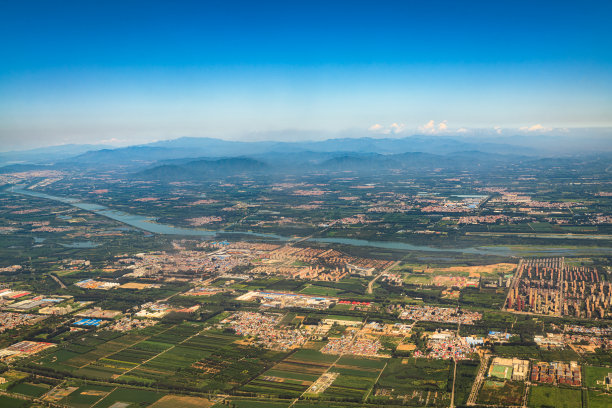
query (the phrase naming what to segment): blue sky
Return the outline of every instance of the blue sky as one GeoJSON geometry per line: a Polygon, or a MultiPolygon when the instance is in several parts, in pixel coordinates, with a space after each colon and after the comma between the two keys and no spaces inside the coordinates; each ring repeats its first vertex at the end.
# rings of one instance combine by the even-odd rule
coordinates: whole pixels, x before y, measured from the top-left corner
{"type": "Polygon", "coordinates": [[[21,1],[0,1],[0,131],[3,149],[65,143],[135,143],[185,136],[209,136],[234,139],[282,138],[283,130],[305,130],[310,138],[338,135],[483,134],[542,133],[612,125],[612,1],[370,1],[199,2],[75,1],[21,1]]]}

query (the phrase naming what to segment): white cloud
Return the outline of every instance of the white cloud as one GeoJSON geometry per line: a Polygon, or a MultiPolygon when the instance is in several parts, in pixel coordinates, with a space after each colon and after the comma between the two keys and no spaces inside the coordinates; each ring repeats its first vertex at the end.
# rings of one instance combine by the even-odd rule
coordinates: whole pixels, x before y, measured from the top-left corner
{"type": "Polygon", "coordinates": [[[385,126],[380,124],[375,124],[369,127],[368,130],[372,132],[383,134],[397,134],[403,132],[406,128],[405,124],[401,123],[399,124],[397,123],[393,123],[389,126],[385,126]]]}
{"type": "Polygon", "coordinates": [[[540,124],[534,124],[536,125],[520,127],[519,130],[527,132],[547,132],[552,130],[552,128],[547,128],[540,124]]]}
{"type": "MultiPolygon", "coordinates": [[[[114,137],[110,137],[112,138],[101,140],[96,141],[98,142],[94,142],[97,144],[112,145],[117,145],[124,144],[128,141],[124,139],[119,139],[114,137]]],[[[152,141],[155,142],[156,140],[152,141]]]]}
{"type": "Polygon", "coordinates": [[[431,133],[435,132],[435,124],[434,120],[430,120],[430,121],[423,125],[418,128],[421,131],[427,133],[431,133]]]}
{"type": "Polygon", "coordinates": [[[405,129],[405,125],[404,124],[400,124],[394,123],[390,126],[390,132],[393,133],[399,133],[401,132],[405,129]]]}
{"type": "Polygon", "coordinates": [[[497,134],[501,135],[502,133],[502,128],[499,126],[494,126],[494,129],[497,134]]]}
{"type": "Polygon", "coordinates": [[[457,129],[457,133],[467,133],[468,131],[468,129],[466,128],[462,128],[464,127],[457,129]]]}
{"type": "Polygon", "coordinates": [[[418,127],[418,130],[423,133],[432,134],[434,134],[440,132],[444,132],[448,129],[448,125],[446,120],[444,120],[436,124],[435,120],[430,120],[425,124],[421,126],[418,127]]]}

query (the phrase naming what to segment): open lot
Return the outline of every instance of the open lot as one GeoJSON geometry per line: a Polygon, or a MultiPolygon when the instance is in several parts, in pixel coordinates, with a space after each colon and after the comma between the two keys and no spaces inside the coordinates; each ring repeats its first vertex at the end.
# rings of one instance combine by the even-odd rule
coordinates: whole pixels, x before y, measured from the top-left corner
{"type": "Polygon", "coordinates": [[[485,380],[479,392],[477,400],[478,404],[493,405],[521,405],[523,401],[523,397],[525,389],[525,385],[521,382],[499,381],[485,380]]]}

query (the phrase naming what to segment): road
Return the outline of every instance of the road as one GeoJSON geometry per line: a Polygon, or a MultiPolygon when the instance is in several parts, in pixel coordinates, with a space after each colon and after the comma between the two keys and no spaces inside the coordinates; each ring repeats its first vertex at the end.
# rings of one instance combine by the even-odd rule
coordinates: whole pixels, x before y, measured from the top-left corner
{"type": "Polygon", "coordinates": [[[520,280],[520,276],[519,275],[522,271],[523,258],[522,260],[521,258],[518,265],[514,275],[511,282],[504,304],[502,308],[503,311],[507,311],[508,301],[513,291],[517,286],[520,280]]]}
{"type": "Polygon", "coordinates": [[[485,353],[481,358],[481,361],[478,373],[474,382],[469,396],[467,401],[467,405],[470,406],[476,405],[476,401],[478,394],[479,389],[481,384],[484,379],[487,368],[490,355],[485,353]]]}
{"type": "Polygon", "coordinates": [[[527,408],[527,404],[529,396],[530,387],[531,383],[530,382],[526,382],[525,385],[525,391],[523,399],[523,403],[522,408],[527,408]]]}
{"type": "Polygon", "coordinates": [[[453,359],[454,363],[453,382],[451,394],[451,397],[450,408],[454,408],[455,389],[456,377],[457,366],[457,362],[456,358],[453,359]]]}
{"type": "Polygon", "coordinates": [[[366,293],[368,294],[372,294],[373,290],[373,285],[377,279],[378,279],[384,274],[391,269],[400,263],[400,261],[397,261],[392,264],[384,269],[369,282],[368,285],[366,293]]]}
{"type": "Polygon", "coordinates": [[[67,287],[56,275],[51,273],[51,274],[48,275],[59,284],[62,289],[66,289],[67,287]]]}

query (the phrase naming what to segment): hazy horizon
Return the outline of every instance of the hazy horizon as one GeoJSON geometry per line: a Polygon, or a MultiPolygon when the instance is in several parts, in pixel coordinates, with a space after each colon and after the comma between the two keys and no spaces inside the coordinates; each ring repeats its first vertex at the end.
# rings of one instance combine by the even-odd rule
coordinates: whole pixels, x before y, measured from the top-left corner
{"type": "Polygon", "coordinates": [[[384,132],[349,130],[334,133],[328,132],[289,129],[285,130],[234,135],[180,136],[163,138],[121,139],[112,138],[107,140],[89,141],[73,140],[75,141],[25,144],[13,145],[4,142],[0,149],[0,153],[9,153],[67,146],[87,146],[109,148],[119,148],[140,146],[177,141],[181,139],[212,139],[230,142],[257,143],[273,142],[298,143],[312,143],[344,139],[397,139],[423,138],[480,141],[491,143],[502,143],[533,145],[555,138],[560,143],[578,143],[586,150],[600,148],[598,142],[603,141],[607,142],[612,136],[612,127],[600,127],[602,128],[556,129],[472,129],[460,133],[454,130],[439,131],[431,133],[415,132],[411,133],[407,130],[398,133],[384,132]]]}

